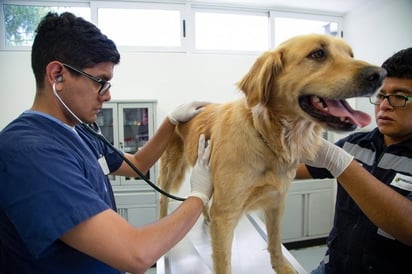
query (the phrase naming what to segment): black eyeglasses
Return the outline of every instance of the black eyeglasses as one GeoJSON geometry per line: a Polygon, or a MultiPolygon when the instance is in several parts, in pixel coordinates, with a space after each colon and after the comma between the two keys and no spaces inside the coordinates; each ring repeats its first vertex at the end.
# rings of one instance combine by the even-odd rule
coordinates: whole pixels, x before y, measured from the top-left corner
{"type": "Polygon", "coordinates": [[[379,105],[386,99],[388,100],[389,104],[393,107],[405,107],[407,102],[411,100],[412,96],[397,95],[397,94],[386,95],[381,93],[376,94],[370,97],[369,98],[370,103],[375,105],[379,105]]]}
{"type": "Polygon", "coordinates": [[[86,77],[92,80],[101,85],[101,86],[98,92],[99,95],[102,96],[110,89],[111,85],[111,83],[100,78],[98,78],[87,73],[81,70],[75,68],[67,64],[64,64],[63,62],[63,66],[86,77]]]}

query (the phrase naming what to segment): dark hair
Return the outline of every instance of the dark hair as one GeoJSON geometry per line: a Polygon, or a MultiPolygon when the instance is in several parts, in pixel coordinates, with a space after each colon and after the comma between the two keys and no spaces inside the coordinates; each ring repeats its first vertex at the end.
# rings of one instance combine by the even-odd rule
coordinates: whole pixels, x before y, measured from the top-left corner
{"type": "Polygon", "coordinates": [[[67,12],[60,14],[49,12],[40,22],[36,30],[36,35],[32,47],[32,53],[31,57],[32,67],[38,88],[42,88],[45,74],[46,67],[50,62],[54,60],[69,64],[80,69],[90,67],[102,62],[112,62],[117,65],[120,61],[120,55],[114,42],[105,35],[93,24],[80,17],[76,17],[74,14],[67,12]]]}
{"type": "Polygon", "coordinates": [[[406,78],[411,78],[412,80],[412,48],[408,48],[399,51],[386,60],[382,65],[382,69],[383,67],[387,72],[387,77],[406,78]]]}

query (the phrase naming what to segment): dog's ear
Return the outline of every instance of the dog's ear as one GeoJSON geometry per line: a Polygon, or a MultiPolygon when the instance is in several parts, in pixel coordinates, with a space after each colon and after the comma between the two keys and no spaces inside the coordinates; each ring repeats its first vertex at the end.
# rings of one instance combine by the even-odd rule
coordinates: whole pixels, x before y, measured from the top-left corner
{"type": "Polygon", "coordinates": [[[266,105],[270,99],[270,95],[275,86],[276,81],[276,77],[282,69],[282,55],[281,51],[267,51],[260,56],[256,61],[249,71],[244,77],[238,84],[239,89],[245,93],[247,100],[248,107],[252,107],[260,103],[266,105]]]}

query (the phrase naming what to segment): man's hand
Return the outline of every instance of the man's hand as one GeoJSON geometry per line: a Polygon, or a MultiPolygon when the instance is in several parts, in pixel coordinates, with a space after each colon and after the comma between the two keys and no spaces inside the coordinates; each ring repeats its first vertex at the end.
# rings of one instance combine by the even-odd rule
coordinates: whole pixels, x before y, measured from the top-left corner
{"type": "Polygon", "coordinates": [[[320,146],[316,156],[313,160],[304,159],[303,162],[308,165],[315,167],[326,168],[335,178],[339,177],[342,173],[349,165],[354,157],[341,148],[329,142],[322,138],[320,146]]]}
{"type": "Polygon", "coordinates": [[[187,122],[200,112],[203,111],[205,105],[210,104],[207,102],[200,102],[197,101],[186,104],[183,104],[179,106],[174,110],[170,113],[168,114],[168,118],[171,123],[175,125],[179,124],[181,122],[187,122]]]}
{"type": "Polygon", "coordinates": [[[211,179],[210,168],[209,164],[211,149],[211,145],[209,141],[206,146],[206,142],[204,134],[201,134],[199,139],[198,150],[198,157],[195,165],[192,171],[190,179],[191,187],[191,193],[187,196],[194,196],[200,198],[205,206],[206,206],[210,198],[213,191],[213,185],[211,179]]]}

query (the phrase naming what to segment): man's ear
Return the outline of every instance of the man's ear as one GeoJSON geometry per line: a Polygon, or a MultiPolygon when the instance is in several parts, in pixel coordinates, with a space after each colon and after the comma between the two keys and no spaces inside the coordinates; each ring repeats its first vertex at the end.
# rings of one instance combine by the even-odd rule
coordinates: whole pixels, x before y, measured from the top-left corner
{"type": "Polygon", "coordinates": [[[282,53],[279,51],[267,51],[260,56],[253,65],[249,71],[244,77],[238,84],[238,86],[244,93],[246,95],[248,107],[252,107],[260,103],[261,104],[266,105],[270,98],[271,93],[274,90],[276,82],[276,77],[280,72],[282,68],[282,53]]]}
{"type": "Polygon", "coordinates": [[[61,83],[63,80],[63,64],[57,61],[51,61],[46,67],[46,73],[45,77],[48,83],[49,81],[50,85],[53,85],[55,83],[61,83]]]}

